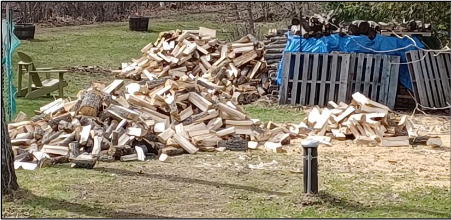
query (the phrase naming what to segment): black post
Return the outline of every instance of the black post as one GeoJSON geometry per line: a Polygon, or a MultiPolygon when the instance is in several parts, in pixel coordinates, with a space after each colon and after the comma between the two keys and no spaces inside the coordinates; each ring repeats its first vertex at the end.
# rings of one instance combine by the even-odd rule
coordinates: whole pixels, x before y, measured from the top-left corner
{"type": "Polygon", "coordinates": [[[304,165],[304,193],[314,194],[318,193],[318,163],[317,158],[318,154],[317,152],[317,148],[319,144],[318,142],[314,142],[306,143],[302,143],[302,144],[304,155],[303,163],[304,165]]]}

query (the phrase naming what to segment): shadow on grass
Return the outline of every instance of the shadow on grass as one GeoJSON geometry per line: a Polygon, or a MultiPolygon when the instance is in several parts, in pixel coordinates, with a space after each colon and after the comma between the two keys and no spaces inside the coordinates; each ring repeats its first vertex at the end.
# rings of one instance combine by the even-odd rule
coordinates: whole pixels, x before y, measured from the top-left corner
{"type": "MultiPolygon", "coordinates": [[[[96,205],[95,207],[90,206],[73,202],[35,195],[31,191],[24,189],[19,189],[14,196],[14,202],[16,202],[33,207],[33,208],[38,207],[49,210],[64,210],[68,212],[75,213],[91,216],[97,217],[116,218],[171,218],[165,216],[155,215],[143,213],[136,213],[121,211],[116,211],[110,208],[106,208],[102,207],[96,205]]],[[[36,216],[39,217],[46,217],[44,216],[36,216]]]]}
{"type": "Polygon", "coordinates": [[[130,176],[142,176],[150,178],[167,180],[170,181],[186,183],[206,185],[218,187],[225,187],[233,189],[237,189],[249,191],[257,193],[264,193],[276,195],[288,195],[289,193],[280,192],[268,190],[260,189],[255,187],[235,184],[214,182],[206,180],[189,178],[168,174],[140,173],[126,170],[111,168],[100,167],[102,168],[95,168],[94,170],[112,173],[119,175],[130,176]]]}
{"type": "Polygon", "coordinates": [[[36,39],[31,39],[27,41],[31,42],[47,42],[50,40],[36,39]]]}
{"type": "MultiPolygon", "coordinates": [[[[355,212],[361,212],[370,213],[379,212],[392,213],[396,212],[401,213],[413,213],[429,215],[437,217],[451,217],[450,213],[437,211],[433,210],[427,210],[423,208],[418,207],[412,208],[414,207],[408,207],[400,205],[392,204],[394,205],[372,206],[368,206],[355,201],[351,201],[347,199],[338,197],[331,194],[327,192],[321,191],[317,197],[319,201],[322,205],[328,206],[330,208],[337,208],[348,211],[355,212]]],[[[404,217],[409,217],[408,215],[404,217]]]]}

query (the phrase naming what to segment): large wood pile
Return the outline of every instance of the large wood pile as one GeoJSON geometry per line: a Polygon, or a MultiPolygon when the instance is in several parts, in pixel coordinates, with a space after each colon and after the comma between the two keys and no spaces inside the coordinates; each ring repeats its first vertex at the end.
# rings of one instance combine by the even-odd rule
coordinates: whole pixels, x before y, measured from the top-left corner
{"type": "Polygon", "coordinates": [[[265,94],[270,83],[267,75],[265,59],[263,55],[263,44],[250,34],[232,43],[227,43],[216,38],[216,30],[201,27],[199,30],[179,30],[167,32],[162,32],[156,42],[147,44],[141,51],[143,55],[131,63],[123,63],[121,71],[117,71],[119,77],[129,78],[137,80],[143,79],[150,80],[169,78],[176,80],[201,76],[218,86],[224,86],[227,91],[231,94],[237,92],[241,93],[242,97],[239,104],[247,104],[253,102],[261,96],[265,94]]]}
{"type": "Polygon", "coordinates": [[[186,153],[194,153],[201,151],[243,150],[256,147],[260,143],[267,143],[275,149],[289,142],[287,129],[261,124],[258,120],[249,118],[238,105],[240,96],[239,92],[229,93],[227,87],[218,85],[202,77],[181,77],[176,81],[170,78],[161,78],[130,83],[124,87],[124,80],[118,79],[107,86],[95,82],[89,89],[80,91],[77,100],[72,101],[59,99],[40,108],[39,113],[29,121],[19,121],[8,125],[10,135],[16,156],[16,168],[32,169],[51,163],[72,162],[74,167],[92,168],[98,160],[107,161],[122,160],[120,161],[141,160],[154,156],[164,161],[168,156],[186,153]]]}

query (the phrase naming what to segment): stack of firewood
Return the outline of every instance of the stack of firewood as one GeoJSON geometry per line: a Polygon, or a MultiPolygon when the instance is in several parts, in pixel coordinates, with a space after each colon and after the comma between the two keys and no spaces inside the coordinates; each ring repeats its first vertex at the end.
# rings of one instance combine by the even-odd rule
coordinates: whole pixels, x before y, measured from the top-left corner
{"type": "MultiPolygon", "coordinates": [[[[218,144],[234,136],[244,141],[245,146],[237,146],[243,148],[247,148],[247,141],[258,136],[261,131],[257,126],[259,120],[251,120],[237,104],[239,95],[230,96],[227,92],[223,92],[224,87],[216,85],[200,77],[185,77],[175,81],[171,79],[159,79],[128,84],[124,89],[120,89],[124,85],[124,80],[116,80],[107,86],[96,83],[91,88],[81,91],[77,100],[71,101],[60,99],[40,108],[40,114],[36,116],[30,121],[23,121],[9,124],[9,130],[12,143],[17,154],[26,156],[19,156],[18,164],[29,163],[32,155],[37,154],[47,154],[50,161],[57,162],[72,160],[75,167],[92,167],[98,159],[107,160],[143,160],[148,156],[155,155],[164,160],[166,156],[188,152],[224,150],[223,148],[218,148],[218,144]]],[[[36,167],[43,158],[35,156],[36,160],[32,160],[36,167]]]]}
{"type": "Polygon", "coordinates": [[[207,79],[218,86],[225,86],[229,93],[236,91],[240,92],[244,96],[238,104],[246,104],[254,101],[266,93],[266,90],[269,86],[269,80],[267,76],[266,63],[263,54],[263,49],[264,45],[251,35],[248,35],[232,43],[227,43],[216,38],[216,30],[200,27],[199,30],[179,30],[160,33],[159,37],[155,43],[150,43],[140,51],[144,54],[139,59],[135,60],[131,63],[123,63],[121,71],[114,71],[121,77],[138,80],[142,79],[149,80],[168,78],[175,80],[200,76],[207,79]]]}
{"type": "Polygon", "coordinates": [[[179,79],[177,82],[170,79],[162,79],[129,84],[124,87],[124,80],[116,80],[107,86],[96,83],[89,89],[80,91],[77,100],[72,101],[59,99],[40,108],[39,113],[29,121],[18,121],[8,125],[9,132],[15,155],[15,168],[34,169],[39,166],[71,161],[73,167],[91,168],[99,161],[119,161],[145,160],[151,158],[157,158],[162,161],[173,155],[203,151],[241,150],[261,148],[275,152],[285,152],[284,145],[289,144],[292,138],[305,138],[314,139],[324,144],[330,144],[331,138],[341,140],[350,138],[364,144],[379,144],[383,146],[408,146],[410,138],[417,136],[411,122],[406,116],[398,117],[391,116],[390,110],[386,106],[370,100],[359,93],[353,94],[353,102],[349,104],[328,102],[334,109],[323,109],[313,108],[304,122],[279,124],[271,122],[261,124],[258,119],[250,119],[237,104],[236,98],[223,92],[223,88],[199,77],[179,79]]]}
{"type": "Polygon", "coordinates": [[[328,143],[331,139],[340,140],[351,139],[360,144],[375,146],[377,145],[387,147],[404,146],[408,146],[412,144],[424,144],[428,141],[441,143],[440,138],[436,138],[424,136],[419,136],[416,127],[408,115],[400,115],[393,112],[386,106],[372,100],[357,92],[352,95],[353,100],[349,105],[342,102],[338,104],[330,100],[328,104],[333,108],[324,108],[322,109],[315,107],[311,110],[307,117],[300,127],[311,129],[308,134],[312,138],[328,143]]]}

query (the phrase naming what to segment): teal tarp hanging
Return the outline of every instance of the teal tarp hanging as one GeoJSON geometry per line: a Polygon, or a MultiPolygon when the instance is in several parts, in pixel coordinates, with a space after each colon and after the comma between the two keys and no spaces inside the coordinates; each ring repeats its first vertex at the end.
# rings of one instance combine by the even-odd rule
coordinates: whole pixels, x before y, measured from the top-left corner
{"type": "Polygon", "coordinates": [[[3,89],[2,93],[4,102],[3,101],[3,105],[5,112],[6,119],[9,121],[15,116],[16,112],[16,103],[15,99],[16,95],[16,89],[14,85],[14,78],[12,58],[15,50],[20,44],[20,40],[14,35],[14,25],[12,21],[12,11],[7,9],[7,18],[2,20],[2,44],[3,52],[2,65],[3,89]]]}

